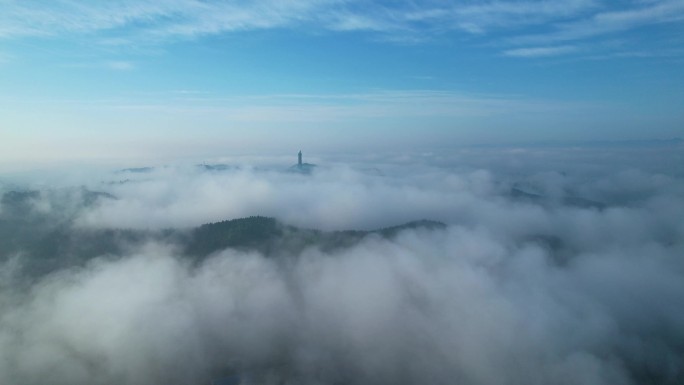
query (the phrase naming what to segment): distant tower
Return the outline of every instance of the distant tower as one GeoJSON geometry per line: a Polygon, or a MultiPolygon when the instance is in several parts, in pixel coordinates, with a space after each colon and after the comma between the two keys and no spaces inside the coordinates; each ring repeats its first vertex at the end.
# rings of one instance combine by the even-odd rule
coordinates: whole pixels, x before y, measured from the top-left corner
{"type": "Polygon", "coordinates": [[[298,166],[302,167],[302,154],[301,149],[298,154],[298,166]]]}

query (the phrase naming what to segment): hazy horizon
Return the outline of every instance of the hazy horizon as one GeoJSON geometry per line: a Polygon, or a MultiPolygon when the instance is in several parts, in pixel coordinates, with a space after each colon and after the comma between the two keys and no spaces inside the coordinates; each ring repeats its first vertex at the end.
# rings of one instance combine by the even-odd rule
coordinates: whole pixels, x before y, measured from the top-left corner
{"type": "Polygon", "coordinates": [[[559,3],[546,1],[418,1],[380,2],[303,0],[283,3],[276,1],[123,0],[114,3],[58,1],[25,2],[12,0],[0,3],[0,165],[147,157],[214,157],[248,150],[264,153],[297,151],[373,151],[489,144],[506,145],[529,142],[668,139],[682,136],[684,93],[683,59],[684,7],[680,0],[626,1],[577,0],[559,3]]]}

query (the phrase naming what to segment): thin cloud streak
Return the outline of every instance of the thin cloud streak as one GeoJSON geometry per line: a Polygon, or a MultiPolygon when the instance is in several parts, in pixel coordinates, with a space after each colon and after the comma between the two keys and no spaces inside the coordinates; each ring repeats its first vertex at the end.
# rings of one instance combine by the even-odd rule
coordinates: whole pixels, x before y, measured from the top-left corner
{"type": "Polygon", "coordinates": [[[506,56],[529,58],[532,57],[544,57],[564,55],[578,51],[578,48],[574,46],[558,46],[554,47],[542,47],[520,48],[507,50],[502,53],[506,56]]]}
{"type": "Polygon", "coordinates": [[[556,25],[555,31],[544,34],[519,36],[508,40],[516,44],[533,44],[580,40],[630,30],[649,25],[668,23],[674,23],[684,20],[684,3],[677,0],[666,0],[656,2],[640,8],[616,11],[608,11],[595,14],[588,18],[569,22],[556,25]]]}
{"type": "Polygon", "coordinates": [[[135,69],[136,67],[134,63],[127,61],[110,61],[105,63],[105,67],[112,70],[121,71],[129,71],[135,69]]]}
{"type": "MultiPolygon", "coordinates": [[[[481,4],[470,3],[455,5],[430,1],[381,5],[352,1],[301,0],[287,3],[265,0],[250,3],[226,2],[215,2],[185,1],[153,2],[78,3],[58,1],[45,4],[38,8],[23,2],[7,2],[0,17],[0,37],[9,38],[24,36],[53,36],[99,32],[117,35],[120,43],[133,39],[148,39],[153,42],[176,38],[189,38],[241,31],[280,28],[308,28],[312,26],[335,31],[366,31],[384,34],[387,40],[408,40],[422,36],[438,35],[450,31],[459,31],[471,34],[484,34],[504,29],[513,29],[550,24],[558,31],[518,38],[525,42],[544,40],[574,40],[607,33],[635,28],[643,25],[679,21],[684,17],[684,7],[680,1],[672,0],[659,1],[618,10],[600,11],[606,8],[597,0],[578,0],[566,2],[538,1],[498,1],[481,4]],[[126,27],[132,27],[131,31],[123,32],[126,27]]],[[[108,36],[107,41],[115,41],[116,37],[108,36]]]]}
{"type": "MultiPolygon", "coordinates": [[[[93,109],[165,112],[178,114],[211,112],[237,120],[278,121],[301,120],[324,121],[357,117],[380,117],[391,118],[399,116],[408,117],[436,116],[441,117],[489,116],[515,112],[521,113],[530,112],[568,111],[578,108],[597,108],[585,103],[528,99],[514,95],[503,95],[470,94],[446,91],[424,90],[381,90],[362,93],[332,94],[298,94],[244,95],[237,97],[205,97],[201,91],[179,92],[174,90],[166,94],[156,94],[136,100],[134,98],[95,100],[45,100],[44,103],[57,104],[63,108],[84,106],[93,109]]],[[[136,68],[132,62],[109,62],[106,67],[118,70],[130,70],[136,68]]],[[[23,104],[21,100],[8,99],[7,102],[23,104]]],[[[30,105],[41,104],[41,101],[31,100],[30,105]]]]}

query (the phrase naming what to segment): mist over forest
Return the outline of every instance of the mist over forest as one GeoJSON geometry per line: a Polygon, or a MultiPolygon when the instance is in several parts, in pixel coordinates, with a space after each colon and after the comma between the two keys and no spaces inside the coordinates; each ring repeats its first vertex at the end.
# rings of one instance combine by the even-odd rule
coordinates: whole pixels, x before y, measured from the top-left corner
{"type": "Polygon", "coordinates": [[[198,162],[128,165],[95,172],[76,169],[0,175],[0,383],[10,385],[167,384],[684,384],[684,146],[675,141],[657,145],[493,148],[466,148],[398,154],[320,154],[306,159],[317,165],[304,173],[292,168],[294,157],[227,157],[198,162]]]}
{"type": "Polygon", "coordinates": [[[684,385],[684,0],[251,0],[0,0],[0,385],[684,385]]]}

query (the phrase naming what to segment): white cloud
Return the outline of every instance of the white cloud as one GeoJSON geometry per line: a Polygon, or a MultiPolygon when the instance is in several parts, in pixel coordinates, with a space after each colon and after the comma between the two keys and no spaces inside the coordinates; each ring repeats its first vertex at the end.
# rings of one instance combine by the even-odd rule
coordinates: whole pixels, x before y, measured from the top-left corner
{"type": "Polygon", "coordinates": [[[580,16],[597,7],[597,2],[593,0],[577,0],[560,2],[550,1],[524,1],[520,2],[498,1],[452,8],[452,15],[456,17],[458,25],[463,26],[465,30],[469,30],[481,32],[517,26],[537,25],[580,16]]]}
{"type": "MultiPolygon", "coordinates": [[[[117,111],[162,112],[174,115],[193,117],[197,114],[211,112],[223,121],[244,122],[300,122],[304,121],[321,122],[359,118],[390,118],[403,117],[418,118],[428,116],[440,118],[483,117],[513,113],[561,111],[582,108],[582,103],[547,101],[524,98],[516,95],[477,94],[425,89],[427,90],[372,90],[367,92],[330,94],[278,94],[232,97],[223,97],[199,91],[173,91],[155,94],[148,97],[138,96],[126,99],[45,101],[52,105],[59,103],[63,112],[71,108],[86,107],[103,111],[117,111]]],[[[122,70],[135,69],[135,63],[124,61],[105,62],[107,68],[122,70]]],[[[32,104],[43,102],[32,100],[32,104]]]]}
{"type": "Polygon", "coordinates": [[[574,46],[570,46],[566,45],[567,46],[543,47],[517,48],[504,51],[503,54],[507,56],[528,58],[531,57],[544,57],[564,55],[578,51],[578,48],[574,46]]]}
{"type": "MultiPolygon", "coordinates": [[[[29,2],[10,1],[3,4],[0,14],[0,38],[10,39],[25,36],[48,36],[62,38],[92,39],[97,45],[148,49],[179,39],[192,39],[241,31],[261,30],[281,28],[294,29],[308,33],[324,30],[337,32],[364,31],[370,40],[398,44],[420,44],[461,33],[471,35],[479,42],[496,37],[488,46],[495,46],[507,56],[534,57],[583,52],[581,40],[600,39],[606,35],[629,31],[640,27],[684,20],[684,7],[680,0],[666,0],[608,3],[598,0],[549,1],[545,0],[474,2],[449,2],[430,0],[411,2],[374,3],[355,0],[301,0],[284,2],[276,0],[207,2],[196,0],[173,0],[162,2],[125,0],[118,2],[86,2],[56,1],[36,6],[29,2]],[[567,42],[578,50],[554,48],[559,42],[567,42]]],[[[660,42],[671,48],[677,45],[673,42],[660,42]]]]}
{"type": "MultiPolygon", "coordinates": [[[[497,198],[508,193],[512,184],[524,182],[529,191],[547,196],[553,201],[562,201],[567,194],[601,202],[616,202],[620,204],[641,204],[651,196],[659,196],[659,189],[674,194],[684,194],[684,185],[666,174],[651,178],[646,174],[629,170],[640,165],[628,158],[642,159],[648,156],[656,169],[667,167],[667,160],[679,153],[667,150],[655,155],[651,150],[617,151],[613,158],[620,164],[592,165],[600,159],[599,150],[585,152],[569,150],[529,150],[517,153],[465,149],[423,157],[407,154],[406,159],[396,158],[356,159],[347,157],[354,167],[332,164],[321,159],[309,159],[321,167],[320,171],[308,177],[277,171],[255,171],[248,167],[222,173],[203,173],[191,168],[164,168],[143,176],[139,182],[111,186],[108,191],[121,199],[106,202],[83,215],[80,221],[84,226],[113,227],[151,227],[156,228],[192,226],[224,219],[256,215],[274,216],[298,226],[329,229],[376,228],[422,218],[436,219],[451,223],[485,223],[490,231],[512,232],[521,221],[541,230],[551,220],[541,211],[530,210],[497,198]],[[383,173],[383,177],[363,172],[368,168],[377,168],[383,173]],[[516,180],[509,179],[511,174],[534,175],[516,180]],[[564,176],[554,170],[563,170],[575,175],[564,176]],[[436,160],[440,161],[437,166],[425,165],[436,160]],[[538,164],[536,159],[544,159],[544,164],[538,164]]],[[[629,227],[612,223],[608,215],[600,215],[607,221],[601,225],[611,226],[615,235],[629,227]]],[[[292,158],[279,159],[281,170],[296,162],[293,154],[292,158]]],[[[137,177],[114,175],[117,180],[137,177]]],[[[670,216],[676,218],[677,210],[673,208],[670,216]]],[[[647,167],[644,160],[639,167],[647,167]]]]}
{"type": "Polygon", "coordinates": [[[513,111],[521,112],[530,111],[547,111],[577,108],[578,104],[548,101],[532,100],[509,95],[483,95],[431,90],[379,90],[362,93],[338,94],[279,94],[231,98],[191,96],[162,103],[128,103],[119,105],[110,102],[109,108],[121,109],[158,110],[196,110],[211,111],[223,114],[228,121],[316,121],[320,122],[350,118],[439,117],[491,116],[513,111]]]}
{"type": "Polygon", "coordinates": [[[589,16],[557,25],[557,30],[544,34],[514,37],[511,41],[521,44],[540,43],[547,43],[557,41],[569,41],[578,40],[630,30],[649,25],[665,23],[673,23],[684,20],[684,3],[678,0],[661,0],[647,3],[633,8],[617,10],[608,10],[596,13],[589,16]]]}
{"type": "Polygon", "coordinates": [[[266,0],[248,3],[231,2],[207,2],[192,0],[175,0],[162,2],[152,1],[124,1],[112,3],[82,3],[66,1],[57,1],[43,4],[39,7],[25,2],[9,2],[0,16],[0,37],[6,37],[26,35],[52,35],[106,31],[110,31],[131,26],[133,33],[137,29],[144,36],[152,37],[204,35],[236,30],[259,29],[291,24],[300,20],[310,19],[326,2],[312,1],[293,1],[285,3],[266,0]]]}
{"type": "Polygon", "coordinates": [[[127,61],[110,61],[105,63],[106,68],[118,71],[129,71],[135,69],[136,67],[134,63],[127,61]]]}
{"type": "MultiPolygon", "coordinates": [[[[205,2],[193,0],[160,2],[128,0],[114,3],[81,3],[58,1],[42,4],[38,7],[26,2],[6,2],[0,17],[0,38],[27,35],[54,35],[78,33],[112,32],[125,42],[129,38],[166,39],[172,37],[189,37],[224,33],[241,30],[266,29],[281,27],[298,28],[304,26],[343,31],[362,30],[394,34],[396,39],[455,30],[478,33],[531,26],[547,26],[552,23],[565,22],[557,36],[564,36],[568,39],[626,29],[645,24],[681,20],[684,10],[679,0],[667,0],[629,6],[621,4],[625,8],[607,7],[596,0],[550,1],[496,1],[484,3],[470,2],[456,4],[433,1],[385,4],[375,4],[357,1],[344,1],[304,0],[285,2],[266,0],[246,3],[234,1],[222,2],[205,2]]],[[[110,41],[117,37],[107,36],[110,41]]]]}

